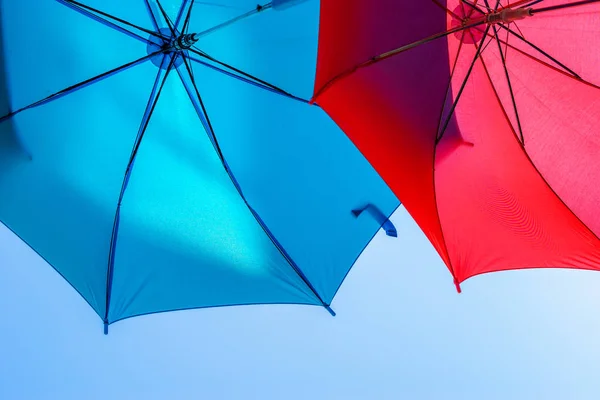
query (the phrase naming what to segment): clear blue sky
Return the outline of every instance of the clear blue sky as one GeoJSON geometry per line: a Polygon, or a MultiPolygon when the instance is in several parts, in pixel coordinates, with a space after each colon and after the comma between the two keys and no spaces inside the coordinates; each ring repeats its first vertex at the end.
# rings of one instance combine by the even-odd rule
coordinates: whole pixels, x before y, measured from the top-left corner
{"type": "Polygon", "coordinates": [[[600,392],[596,363],[600,356],[600,313],[600,273],[556,270],[505,272],[476,277],[463,284],[463,294],[457,295],[449,273],[407,213],[401,208],[392,219],[400,232],[398,240],[379,234],[361,257],[332,304],[339,316],[333,318],[321,308],[297,306],[252,306],[186,311],[134,318],[112,325],[109,337],[103,335],[101,319],[50,267],[3,227],[0,231],[0,314],[3,318],[0,333],[0,399],[315,399],[597,399],[600,392]]]}

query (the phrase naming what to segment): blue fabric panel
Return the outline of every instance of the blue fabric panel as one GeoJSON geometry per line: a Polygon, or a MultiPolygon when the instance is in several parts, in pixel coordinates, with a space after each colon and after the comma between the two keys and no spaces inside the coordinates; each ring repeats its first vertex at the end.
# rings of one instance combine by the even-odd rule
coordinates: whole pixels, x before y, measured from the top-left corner
{"type": "Polygon", "coordinates": [[[194,63],[194,74],[223,153],[247,198],[326,302],[330,302],[338,287],[359,254],[381,224],[374,218],[354,218],[352,211],[368,202],[389,213],[396,207],[397,201],[347,138],[321,109],[257,88],[198,64],[194,63]]]}
{"type": "MultiPolygon", "coordinates": [[[[222,164],[197,112],[176,71],[171,71],[145,134],[123,198],[114,255],[109,323],[140,314],[200,307],[262,303],[329,304],[358,255],[381,225],[376,218],[355,218],[351,211],[371,203],[387,217],[399,202],[339,128],[319,108],[281,95],[263,84],[253,84],[192,61],[195,80],[223,154],[247,205],[222,164]]],[[[45,258],[84,298],[102,318],[106,313],[110,243],[120,190],[138,130],[159,69],[156,64],[158,57],[78,88],[0,122],[0,220],[45,258]]],[[[147,55],[147,43],[138,33],[155,27],[154,18],[163,33],[169,31],[155,0],[148,1],[154,20],[145,1],[87,0],[81,2],[141,27],[133,36],[91,18],[57,0],[37,2],[34,8],[28,2],[0,0],[1,17],[0,117],[147,55]]],[[[266,9],[201,38],[196,48],[306,100],[312,94],[318,38],[318,1],[308,1],[277,11],[266,9]]],[[[194,3],[188,32],[199,32],[257,9],[255,0],[217,0],[194,3]]],[[[183,0],[161,0],[166,14],[174,22],[180,13],[183,0]]]]}
{"type": "Polygon", "coordinates": [[[69,86],[124,64],[146,54],[146,44],[90,19],[54,0],[38,2],[34,8],[29,2],[1,0],[2,36],[6,56],[2,60],[7,71],[11,107],[15,109],[25,106],[69,86]]]}
{"type": "MultiPolygon", "coordinates": [[[[147,29],[153,30],[154,26],[151,18],[146,9],[146,5],[145,0],[137,0],[133,1],[129,0],[76,0],[88,6],[102,11],[114,16],[125,20],[131,23],[147,29]]],[[[150,6],[154,9],[156,9],[156,0],[150,0],[150,6]]]]}
{"type": "MultiPolygon", "coordinates": [[[[319,1],[308,1],[281,11],[268,10],[261,12],[220,30],[200,38],[197,47],[220,60],[261,78],[283,89],[303,98],[311,98],[315,74],[318,39],[319,1]]],[[[194,5],[190,26],[190,30],[195,32],[204,30],[231,18],[238,16],[256,7],[257,1],[241,0],[220,1],[194,5]]]]}
{"type": "MultiPolygon", "coordinates": [[[[0,164],[0,193],[6,194],[0,204],[0,220],[21,237],[62,274],[82,295],[100,316],[104,314],[108,252],[114,209],[125,167],[150,88],[142,82],[152,82],[156,69],[151,63],[147,62],[36,108],[28,110],[1,125],[2,132],[10,131],[18,145],[14,147],[12,160],[3,158],[0,164]],[[126,91],[128,87],[146,87],[139,95],[126,91]]],[[[2,35],[5,50],[10,56],[5,58],[8,72],[11,108],[15,109],[66,87],[144,55],[145,46],[56,2],[41,2],[36,8],[21,2],[3,1],[2,35]],[[59,29],[51,16],[61,19],[61,24],[85,31],[88,36],[84,42],[80,35],[73,35],[66,29],[59,29]],[[41,64],[30,62],[40,56],[41,64]],[[37,36],[45,37],[44,41],[35,40],[37,36]],[[17,22],[16,15],[26,17],[17,22]]]]}
{"type": "Polygon", "coordinates": [[[288,8],[292,7],[308,0],[273,0],[272,3],[274,9],[277,10],[284,10],[288,8]]]}
{"type": "Polygon", "coordinates": [[[152,312],[224,305],[266,303],[288,303],[321,304],[266,236],[242,200],[226,173],[194,109],[176,72],[171,73],[164,88],[139,151],[121,209],[121,223],[117,245],[109,321],[152,312]]]}

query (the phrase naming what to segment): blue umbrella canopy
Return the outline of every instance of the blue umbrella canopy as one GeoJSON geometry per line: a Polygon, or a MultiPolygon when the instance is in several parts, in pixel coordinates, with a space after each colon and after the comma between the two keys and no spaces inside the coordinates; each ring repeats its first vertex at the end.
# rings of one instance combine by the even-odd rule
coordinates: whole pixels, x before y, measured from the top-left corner
{"type": "Polygon", "coordinates": [[[396,235],[387,218],[399,204],[396,198],[339,128],[315,105],[309,103],[314,81],[318,34],[319,2],[276,1],[257,6],[255,1],[225,0],[206,2],[183,0],[42,0],[35,2],[0,0],[2,61],[0,69],[0,220],[38,253],[74,287],[104,321],[106,333],[109,324],[130,317],[159,312],[218,306],[257,304],[310,304],[330,308],[333,297],[358,256],[382,224],[390,236],[396,235]]]}

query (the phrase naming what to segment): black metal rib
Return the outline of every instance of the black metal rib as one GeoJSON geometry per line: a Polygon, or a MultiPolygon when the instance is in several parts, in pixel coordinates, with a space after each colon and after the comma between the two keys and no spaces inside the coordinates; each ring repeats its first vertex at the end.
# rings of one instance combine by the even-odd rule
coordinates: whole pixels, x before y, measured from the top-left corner
{"type": "Polygon", "coordinates": [[[580,76],[572,70],[552,56],[537,46],[529,41],[524,37],[518,33],[503,25],[504,24],[499,24],[498,26],[503,29],[507,31],[514,36],[518,38],[527,44],[531,47],[536,50],[549,59],[564,69],[569,73],[579,80],[583,80],[580,76]]]}
{"type": "MultiPolygon", "coordinates": [[[[310,100],[306,99],[283,92],[272,88],[268,86],[245,77],[226,70],[212,64],[191,56],[186,57],[192,61],[203,66],[214,70],[220,73],[233,78],[239,80],[244,83],[252,85],[258,88],[275,94],[290,99],[306,104],[311,105],[310,100]]],[[[313,105],[318,107],[317,103],[313,105]]]]}
{"type": "MultiPolygon", "coordinates": [[[[143,115],[134,145],[124,176],[115,213],[115,216],[111,236],[108,260],[106,298],[106,305],[104,319],[105,334],[108,334],[108,319],[112,289],[113,276],[116,245],[118,237],[120,218],[120,212],[123,198],[129,182],[136,156],[161,93],[171,70],[178,55],[173,55],[162,79],[161,76],[164,70],[160,68],[155,80],[146,108],[143,115]]],[[[168,55],[165,55],[161,64],[162,67],[168,55]]]]}
{"type": "Polygon", "coordinates": [[[179,68],[177,70],[181,80],[192,103],[195,107],[199,117],[205,127],[209,136],[222,163],[226,163],[216,136],[214,134],[214,130],[198,88],[194,78],[192,69],[187,60],[184,56],[184,62],[185,68],[189,75],[192,86],[195,93],[190,93],[185,82],[185,80],[179,68]],[[196,109],[196,102],[194,100],[193,94],[195,94],[197,100],[201,110],[196,109]]]}
{"type": "Polygon", "coordinates": [[[458,20],[460,19],[460,17],[446,6],[445,6],[438,0],[432,0],[434,4],[447,13],[458,20]]]}
{"type": "Polygon", "coordinates": [[[154,27],[157,32],[161,31],[160,30],[158,23],[150,4],[149,0],[144,0],[145,2],[146,7],[152,21],[154,27]]]}
{"type": "Polygon", "coordinates": [[[536,4],[537,4],[545,0],[535,0],[531,2],[520,7],[518,8],[529,8],[536,4]]]}
{"type": "MultiPolygon", "coordinates": [[[[462,0],[461,3],[468,5],[469,7],[478,12],[482,14],[485,14],[484,10],[483,10],[476,6],[477,5],[466,0],[462,0]]],[[[489,11],[489,7],[486,2],[486,6],[488,9],[489,11]]]]}
{"type": "Polygon", "coordinates": [[[111,70],[68,87],[50,95],[44,98],[1,117],[0,118],[0,123],[24,111],[44,104],[57,99],[68,94],[104,79],[105,78],[127,69],[145,61],[162,52],[159,49],[159,51],[152,53],[111,70]]]}
{"type": "MultiPolygon", "coordinates": [[[[335,312],[331,309],[330,305],[325,302],[300,268],[285,250],[256,211],[249,203],[244,194],[238,182],[225,159],[218,142],[211,122],[201,97],[194,78],[191,73],[191,67],[185,57],[184,60],[185,67],[194,89],[195,94],[201,107],[203,115],[199,115],[200,120],[202,121],[207,133],[213,142],[217,150],[219,157],[226,172],[241,198],[263,231],[267,236],[275,247],[286,261],[321,303],[321,304],[331,315],[335,316],[335,312]]],[[[195,103],[190,92],[188,91],[192,103],[195,103]]],[[[180,72],[180,76],[185,87],[185,81],[180,72]]]]}
{"type": "MultiPolygon", "coordinates": [[[[226,63],[220,61],[211,56],[204,52],[199,51],[193,48],[190,48],[189,51],[204,58],[209,60],[214,63],[226,68],[254,81],[263,85],[287,97],[302,101],[302,102],[309,103],[309,101],[301,98],[290,93],[282,89],[259,78],[243,71],[226,63]]],[[[226,71],[222,71],[226,73],[226,71]]]]}
{"type": "Polygon", "coordinates": [[[160,0],[156,0],[157,5],[158,5],[161,12],[171,32],[171,34],[173,38],[176,36],[175,29],[168,15],[164,9],[160,2],[160,0]]]}
{"type": "Polygon", "coordinates": [[[212,27],[196,34],[197,38],[198,37],[204,36],[219,30],[251,16],[256,14],[267,10],[272,8],[272,1],[263,5],[258,5],[253,9],[245,13],[224,22],[218,25],[212,27]]]}
{"type": "Polygon", "coordinates": [[[184,24],[181,31],[184,32],[186,32],[190,21],[191,19],[191,15],[194,4],[194,0],[191,0],[191,3],[189,7],[188,12],[185,19],[184,24]]]}
{"type": "MultiPolygon", "coordinates": [[[[74,0],[59,0],[60,2],[69,4],[77,7],[82,10],[85,10],[94,14],[96,17],[101,16],[105,17],[104,20],[122,29],[124,28],[120,27],[111,21],[115,21],[127,26],[134,28],[145,33],[156,37],[163,40],[166,39],[164,36],[157,32],[152,31],[147,29],[131,23],[123,19],[91,7],[74,0]],[[110,20],[106,20],[107,17],[110,20]]],[[[142,39],[147,41],[147,39],[143,38],[142,39]]],[[[134,34],[137,36],[141,37],[141,36],[134,34]]]]}
{"type": "Polygon", "coordinates": [[[454,74],[460,55],[464,42],[463,40],[466,32],[464,30],[461,35],[461,38],[457,52],[457,54],[452,67],[446,88],[445,96],[442,105],[436,131],[436,140],[440,133],[440,128],[442,123],[444,111],[448,95],[451,91],[451,87],[454,74]]]}
{"type": "Polygon", "coordinates": [[[524,146],[524,137],[518,111],[511,81],[505,58],[502,49],[499,37],[498,36],[498,30],[494,25],[493,27],[495,39],[497,43],[505,74],[507,81],[508,86],[517,122],[521,142],[524,146]]]}
{"type": "Polygon", "coordinates": [[[568,3],[557,5],[540,8],[536,9],[532,9],[531,12],[533,14],[537,14],[545,12],[558,10],[563,9],[580,6],[586,5],[594,3],[599,2],[600,0],[584,0],[572,3],[568,3]]]}
{"type": "Polygon", "coordinates": [[[187,25],[189,21],[194,4],[194,0],[183,0],[183,1],[174,24],[175,30],[181,33],[186,33],[187,25]],[[179,27],[181,22],[183,18],[183,23],[180,30],[179,27]],[[186,12],[186,6],[190,5],[189,6],[186,12]]]}
{"type": "Polygon", "coordinates": [[[374,64],[412,49],[458,32],[465,31],[486,23],[483,18],[475,20],[476,21],[463,26],[459,26],[416,41],[372,57],[341,72],[331,78],[318,89],[313,96],[313,99],[316,99],[324,92],[338,81],[352,74],[360,69],[368,67],[374,64]]]}
{"type": "Polygon", "coordinates": [[[455,110],[458,102],[463,92],[474,66],[482,51],[485,39],[487,38],[487,34],[490,28],[489,24],[486,29],[479,45],[477,48],[474,59],[471,63],[464,80],[454,101],[449,114],[444,124],[440,134],[436,141],[436,145],[440,142],[449,124],[455,110]]]}

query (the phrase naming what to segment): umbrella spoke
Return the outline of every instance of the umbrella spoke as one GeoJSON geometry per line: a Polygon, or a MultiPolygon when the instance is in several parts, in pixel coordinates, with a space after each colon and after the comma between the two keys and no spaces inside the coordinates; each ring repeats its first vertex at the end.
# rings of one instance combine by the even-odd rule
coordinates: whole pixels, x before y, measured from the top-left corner
{"type": "Polygon", "coordinates": [[[490,25],[487,25],[486,29],[483,36],[477,49],[474,57],[470,65],[466,75],[461,86],[453,103],[448,116],[446,119],[440,134],[436,139],[436,145],[440,142],[450,122],[455,110],[458,103],[474,67],[475,64],[479,57],[482,52],[484,43],[487,37],[488,32],[490,28],[490,25]]]}
{"type": "Polygon", "coordinates": [[[226,69],[221,68],[193,57],[188,57],[192,60],[203,65],[240,80],[246,83],[249,83],[262,89],[308,104],[310,101],[294,95],[280,88],[230,65],[217,60],[204,52],[201,52],[195,49],[188,49],[193,53],[209,60],[225,68],[226,69]],[[234,73],[228,71],[228,70],[236,72],[234,73]]]}
{"type": "Polygon", "coordinates": [[[567,3],[551,6],[535,9],[531,10],[532,14],[537,14],[545,12],[558,10],[587,5],[590,4],[599,2],[600,0],[583,0],[571,3],[567,3]]]}
{"type": "Polygon", "coordinates": [[[263,5],[258,5],[253,9],[245,13],[224,22],[213,27],[198,33],[197,36],[199,37],[204,36],[219,30],[239,21],[261,12],[272,8],[272,3],[268,3],[263,5]]]}
{"type": "Polygon", "coordinates": [[[8,119],[13,117],[22,112],[29,109],[34,108],[58,99],[64,96],[72,93],[78,90],[100,81],[143,62],[148,60],[161,53],[161,49],[159,51],[152,53],[123,65],[68,87],[50,95],[44,98],[10,113],[4,116],[0,117],[0,123],[8,119]]]}
{"type": "MultiPolygon", "coordinates": [[[[478,7],[477,6],[477,0],[473,3],[467,0],[463,0],[460,2],[469,6],[469,7],[475,11],[479,12],[483,14],[484,12],[484,10],[483,10],[478,7]]],[[[486,0],[486,7],[489,11],[490,9],[490,8],[486,0]]]]}
{"type": "Polygon", "coordinates": [[[185,71],[177,70],[189,96],[208,135],[216,149],[223,166],[231,181],[249,210],[259,225],[275,247],[321,303],[321,304],[331,315],[335,316],[335,312],[331,309],[330,305],[325,302],[305,275],[268,228],[264,221],[249,203],[225,158],[219,145],[210,119],[192,73],[192,69],[187,59],[184,58],[185,71]],[[185,82],[188,80],[192,83],[192,88],[185,82]]]}
{"type": "Polygon", "coordinates": [[[510,34],[518,38],[525,43],[549,59],[561,67],[578,80],[583,80],[580,76],[572,70],[552,56],[528,40],[523,36],[507,27],[499,23],[500,28],[504,29],[510,34]]]}
{"type": "Polygon", "coordinates": [[[160,2],[160,0],[156,0],[156,2],[160,10],[162,15],[171,32],[172,37],[176,37],[175,28],[173,24],[165,10],[160,2]]]}
{"type": "Polygon", "coordinates": [[[156,18],[149,2],[149,0],[144,0],[149,15],[152,21],[154,27],[157,32],[161,31],[160,30],[160,26],[159,28],[158,22],[156,18]]]}
{"type": "Polygon", "coordinates": [[[450,91],[455,70],[461,53],[462,47],[464,43],[463,41],[466,31],[462,31],[462,35],[457,52],[450,74],[446,91],[440,114],[438,121],[438,124],[436,132],[436,139],[440,133],[440,129],[443,117],[445,107],[450,91]]]}
{"type": "Polygon", "coordinates": [[[498,51],[499,51],[505,73],[513,107],[518,127],[519,134],[521,142],[524,146],[524,137],[521,124],[519,115],[515,99],[512,85],[508,69],[506,63],[505,57],[502,51],[502,47],[498,35],[498,30],[494,25],[494,36],[498,46],[498,51]]]}
{"type": "Polygon", "coordinates": [[[550,64],[532,55],[513,45],[508,43],[508,34],[506,40],[500,39],[501,44],[505,45],[507,48],[517,52],[522,55],[544,66],[562,74],[578,81],[589,86],[596,88],[600,88],[600,87],[589,82],[585,80],[572,75],[564,70],[550,64]]]}
{"type": "Polygon", "coordinates": [[[340,73],[330,79],[316,91],[313,97],[313,101],[315,99],[329,87],[339,80],[355,72],[356,70],[370,66],[376,63],[417,47],[458,32],[465,31],[487,23],[486,22],[485,18],[478,18],[471,23],[444,31],[414,42],[402,46],[397,48],[375,56],[340,73]]]}
{"type": "Polygon", "coordinates": [[[185,57],[184,60],[185,70],[180,66],[177,71],[189,97],[191,102],[195,109],[197,114],[209,137],[221,161],[224,162],[224,157],[217,140],[214,134],[214,130],[211,123],[203,101],[197,86],[193,73],[193,71],[187,59],[185,57]]]}
{"type": "Polygon", "coordinates": [[[146,38],[141,36],[137,33],[131,31],[118,24],[122,24],[129,27],[162,40],[167,39],[159,33],[147,29],[131,23],[120,18],[86,5],[74,0],[56,0],[64,5],[76,11],[105,25],[146,43],[155,43],[146,38]]]}
{"type": "MultiPolygon", "coordinates": [[[[506,32],[506,38],[504,42],[503,42],[505,46],[504,54],[506,59],[508,55],[508,48],[509,36],[509,32],[506,32]]],[[[510,27],[510,23],[508,26],[510,27]]],[[[516,24],[515,25],[516,27],[516,24]]],[[[518,27],[517,28],[518,30],[518,27]]]]}
{"type": "Polygon", "coordinates": [[[545,0],[533,0],[532,2],[525,5],[520,8],[529,8],[536,4],[540,3],[541,2],[545,0]]]}
{"type": "Polygon", "coordinates": [[[176,30],[180,32],[186,32],[187,26],[188,26],[194,4],[194,0],[184,0],[180,9],[176,20],[174,25],[176,30]],[[179,30],[180,24],[183,17],[183,24],[179,30]],[[188,7],[186,12],[186,6],[188,7]]]}
{"type": "Polygon", "coordinates": [[[107,275],[106,306],[104,320],[105,334],[108,334],[108,318],[111,296],[114,265],[116,245],[117,243],[120,220],[120,212],[123,198],[129,182],[136,157],[143,138],[163,88],[176,59],[180,55],[177,54],[173,55],[165,55],[162,60],[161,67],[165,65],[166,60],[170,58],[169,64],[166,70],[160,68],[155,80],[146,108],[143,115],[131,155],[126,169],[119,196],[111,235],[107,275]]]}
{"type": "Polygon", "coordinates": [[[445,6],[441,4],[439,0],[432,0],[434,3],[448,14],[453,17],[459,20],[460,18],[457,14],[452,11],[445,6]]]}

